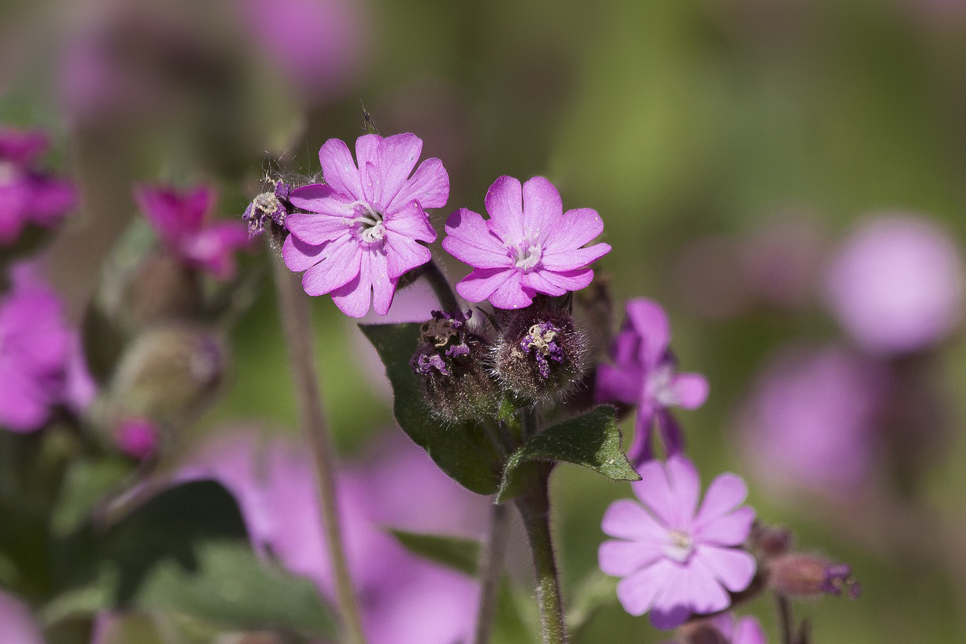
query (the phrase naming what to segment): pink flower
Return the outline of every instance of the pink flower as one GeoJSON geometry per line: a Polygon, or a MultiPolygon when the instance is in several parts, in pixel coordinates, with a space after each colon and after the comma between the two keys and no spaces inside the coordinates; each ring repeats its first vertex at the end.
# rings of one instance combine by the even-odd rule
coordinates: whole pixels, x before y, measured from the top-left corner
{"type": "Polygon", "coordinates": [[[158,429],[153,422],[145,418],[134,417],[121,419],[114,434],[116,443],[121,452],[133,458],[140,460],[154,456],[159,446],[159,434],[158,429]]]}
{"type": "Polygon", "coordinates": [[[9,245],[16,241],[25,227],[29,224],[50,227],[58,223],[66,213],[76,206],[77,194],[72,184],[66,181],[51,178],[37,170],[37,159],[49,149],[49,138],[41,131],[25,131],[6,128],[0,130],[0,245],[9,245]]]}
{"type": "Polygon", "coordinates": [[[724,637],[727,644],[766,644],[767,640],[760,623],[755,617],[747,616],[737,619],[730,613],[718,616],[712,620],[714,625],[724,637]]]}
{"type": "Polygon", "coordinates": [[[13,290],[0,300],[0,426],[18,432],[30,432],[38,429],[48,420],[52,408],[62,401],[63,394],[64,372],[71,341],[71,335],[64,322],[61,302],[51,289],[31,276],[26,265],[13,270],[13,290]]]}
{"type": "Polygon", "coordinates": [[[40,627],[33,617],[28,606],[12,595],[0,591],[0,642],[7,644],[43,644],[44,640],[40,627]]]}
{"type": "Polygon", "coordinates": [[[449,196],[449,178],[439,158],[427,159],[412,173],[422,149],[422,141],[413,134],[401,134],[384,138],[371,134],[360,137],[356,143],[357,165],[345,143],[336,139],[327,140],[319,152],[325,184],[310,185],[293,191],[290,198],[292,205],[311,212],[289,214],[285,225],[291,233],[283,245],[283,258],[291,271],[304,272],[302,283],[305,292],[313,296],[330,294],[337,307],[350,317],[361,318],[373,307],[378,315],[385,315],[389,310],[399,278],[407,272],[430,261],[432,256],[428,248],[419,242],[433,242],[437,237],[425,210],[444,206],[449,196]]]}
{"type": "Polygon", "coordinates": [[[214,190],[204,185],[182,194],[172,188],[141,186],[134,191],[135,200],[153,228],[167,248],[189,266],[206,270],[219,279],[230,279],[236,270],[233,251],[249,246],[249,237],[246,225],[241,222],[229,221],[209,224],[206,220],[216,200],[214,190]]]}
{"type": "Polygon", "coordinates": [[[485,204],[490,219],[486,220],[479,214],[464,208],[448,217],[443,248],[475,269],[455,287],[462,297],[474,303],[488,300],[495,308],[517,309],[529,306],[537,293],[556,296],[585,288],[593,280],[593,271],[588,266],[612,249],[607,243],[583,247],[603,232],[603,223],[596,211],[585,208],[563,212],[561,198],[555,187],[544,177],[534,177],[522,186],[517,179],[503,175],[495,181],[486,195],[485,204]]]}
{"type": "Polygon", "coordinates": [[[635,434],[628,456],[635,463],[643,463],[654,457],[650,439],[655,419],[669,455],[679,453],[683,448],[683,433],[668,409],[673,406],[691,409],[701,406],[707,398],[710,388],[705,377],[695,373],[678,373],[676,361],[669,348],[671,336],[668,317],[660,305],[648,299],[638,298],[627,301],[625,325],[615,340],[611,353],[614,365],[601,364],[597,372],[596,397],[599,402],[618,402],[638,406],[635,434]]]}
{"type": "Polygon", "coordinates": [[[723,610],[730,605],[729,591],[738,592],[747,588],[755,574],[756,564],[754,557],[739,547],[748,537],[756,513],[748,506],[737,507],[746,499],[747,488],[741,477],[725,473],[712,481],[701,507],[696,512],[700,491],[699,475],[691,461],[675,455],[665,463],[650,461],[638,469],[643,480],[630,484],[643,505],[628,499],[616,501],[607,509],[602,522],[602,531],[618,540],[604,542],[599,548],[599,564],[604,573],[622,578],[617,587],[618,598],[627,613],[637,616],[650,612],[652,625],[661,629],[671,629],[681,624],[692,614],[704,614],[723,610]]]}

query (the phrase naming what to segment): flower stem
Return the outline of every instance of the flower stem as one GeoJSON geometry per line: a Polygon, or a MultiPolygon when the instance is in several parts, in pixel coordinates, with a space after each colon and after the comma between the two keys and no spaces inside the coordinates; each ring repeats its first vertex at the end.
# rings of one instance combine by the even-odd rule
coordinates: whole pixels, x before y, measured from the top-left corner
{"type": "Polygon", "coordinates": [[[453,288],[434,259],[431,259],[429,262],[420,267],[421,274],[427,281],[430,285],[439,301],[440,305],[444,311],[454,312],[459,310],[459,303],[453,288]]]}
{"type": "Polygon", "coordinates": [[[549,521],[548,481],[550,470],[549,465],[541,465],[531,481],[529,494],[516,501],[526,530],[533,559],[537,583],[537,595],[541,618],[544,644],[565,644],[566,639],[562,601],[549,521]]]}
{"type": "Polygon", "coordinates": [[[779,593],[775,593],[776,602],[779,616],[780,628],[782,635],[781,640],[783,644],[794,644],[793,633],[793,617],[791,603],[786,595],[779,593]]]}
{"type": "Polygon", "coordinates": [[[503,566],[503,557],[506,547],[509,523],[507,505],[495,504],[491,507],[489,533],[480,561],[479,576],[481,583],[481,593],[477,616],[476,628],[474,640],[474,644],[488,644],[491,635],[498,602],[498,597],[503,566]]]}
{"type": "Polygon", "coordinates": [[[333,442],[327,426],[319,388],[319,377],[315,367],[311,325],[311,311],[294,274],[290,273],[281,261],[275,260],[274,275],[281,318],[285,335],[303,434],[313,456],[320,496],[320,506],[326,543],[335,579],[337,602],[349,644],[366,644],[359,606],[348,568],[341,531],[337,502],[333,442]]]}

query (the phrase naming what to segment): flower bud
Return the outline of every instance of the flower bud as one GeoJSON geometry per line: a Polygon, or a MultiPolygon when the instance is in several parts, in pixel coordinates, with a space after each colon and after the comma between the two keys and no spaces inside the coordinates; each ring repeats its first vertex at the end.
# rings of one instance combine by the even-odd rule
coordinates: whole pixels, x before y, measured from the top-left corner
{"type": "Polygon", "coordinates": [[[270,181],[270,189],[257,195],[249,205],[242,216],[243,220],[247,222],[250,237],[255,237],[263,233],[267,227],[273,230],[284,230],[286,216],[294,209],[288,199],[291,191],[290,185],[279,179],[270,181]]]}
{"type": "Polygon", "coordinates": [[[494,414],[500,394],[487,369],[490,346],[484,338],[468,329],[467,323],[473,311],[452,313],[432,311],[433,318],[421,326],[419,347],[410,361],[410,365],[423,384],[427,400],[432,410],[443,419],[455,422],[494,414]]]}
{"type": "Polygon", "coordinates": [[[828,594],[839,596],[846,589],[851,599],[856,599],[860,592],[860,586],[853,577],[850,565],[833,563],[819,556],[799,553],[793,553],[774,558],[769,564],[769,585],[776,591],[790,596],[808,598],[828,594]]]}
{"type": "Polygon", "coordinates": [[[761,558],[768,559],[786,554],[791,548],[794,542],[793,534],[788,528],[777,526],[768,526],[756,521],[749,537],[749,548],[761,558]]]}
{"type": "Polygon", "coordinates": [[[130,329],[143,328],[158,322],[193,316],[200,309],[203,299],[202,287],[199,274],[186,266],[174,256],[162,252],[158,252],[146,257],[137,268],[131,280],[127,285],[123,301],[126,306],[123,312],[128,319],[124,320],[125,327],[130,329]]]}
{"type": "Polygon", "coordinates": [[[143,460],[155,456],[158,450],[160,441],[160,433],[157,426],[148,419],[139,417],[121,418],[115,431],[115,439],[118,449],[126,455],[138,460],[143,460]]]}
{"type": "Polygon", "coordinates": [[[501,384],[507,389],[530,400],[545,400],[566,394],[584,372],[587,352],[587,337],[578,329],[569,313],[540,303],[522,310],[497,312],[502,333],[494,349],[494,372],[501,384]]]}

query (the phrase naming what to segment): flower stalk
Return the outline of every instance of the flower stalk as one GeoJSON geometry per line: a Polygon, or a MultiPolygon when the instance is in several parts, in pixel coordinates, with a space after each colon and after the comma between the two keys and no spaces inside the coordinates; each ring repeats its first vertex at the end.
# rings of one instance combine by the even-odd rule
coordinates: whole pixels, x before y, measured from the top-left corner
{"type": "Polygon", "coordinates": [[[358,601],[349,572],[343,541],[337,503],[335,468],[333,459],[334,447],[327,425],[319,389],[319,378],[313,359],[314,355],[311,326],[311,312],[295,276],[278,260],[274,264],[274,275],[280,313],[286,340],[302,431],[313,457],[319,491],[321,515],[326,542],[335,580],[338,607],[349,644],[366,644],[358,601]]]}
{"type": "Polygon", "coordinates": [[[481,557],[479,569],[479,577],[481,581],[481,592],[474,639],[474,644],[489,644],[498,603],[498,599],[509,526],[509,518],[508,507],[503,504],[495,504],[491,507],[489,533],[481,557]]]}

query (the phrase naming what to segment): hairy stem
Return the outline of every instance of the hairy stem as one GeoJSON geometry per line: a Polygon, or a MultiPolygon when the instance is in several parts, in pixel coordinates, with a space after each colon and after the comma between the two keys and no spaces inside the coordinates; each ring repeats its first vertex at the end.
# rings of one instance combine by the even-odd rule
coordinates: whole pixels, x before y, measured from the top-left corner
{"type": "Polygon", "coordinates": [[[459,310],[459,303],[453,288],[434,259],[420,267],[421,274],[427,281],[430,285],[439,301],[440,305],[444,311],[454,312],[459,310]]]}
{"type": "Polygon", "coordinates": [[[550,466],[541,466],[533,478],[527,495],[516,501],[526,530],[531,551],[536,575],[538,600],[543,634],[543,644],[565,644],[566,638],[561,593],[549,521],[548,481],[550,470],[550,466]]]}
{"type": "Polygon", "coordinates": [[[477,616],[476,628],[474,640],[474,644],[488,644],[491,635],[498,602],[498,597],[503,566],[503,557],[506,547],[509,525],[508,506],[501,504],[496,504],[491,507],[489,533],[481,557],[479,569],[479,577],[481,581],[481,593],[477,616]]]}
{"type": "Polygon", "coordinates": [[[783,644],[794,644],[793,633],[794,632],[792,607],[788,597],[781,593],[775,593],[775,597],[778,611],[781,635],[781,640],[783,644]]]}
{"type": "Polygon", "coordinates": [[[275,282],[281,318],[285,335],[303,434],[313,456],[320,496],[320,508],[327,547],[335,579],[337,600],[348,644],[365,644],[359,606],[348,568],[341,531],[337,500],[333,442],[327,426],[319,388],[319,377],[315,367],[311,323],[311,313],[306,296],[302,292],[296,276],[288,271],[281,261],[273,261],[275,282]]]}

